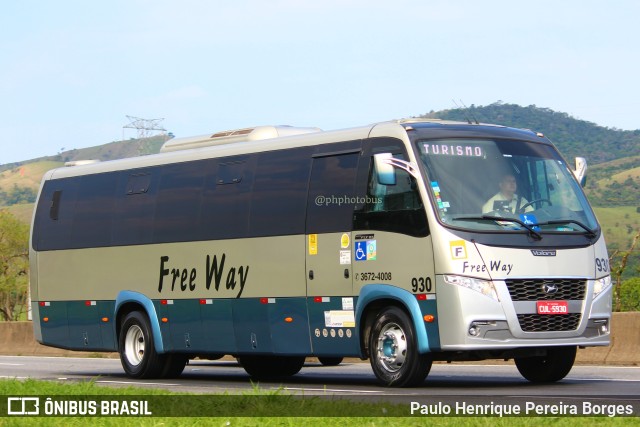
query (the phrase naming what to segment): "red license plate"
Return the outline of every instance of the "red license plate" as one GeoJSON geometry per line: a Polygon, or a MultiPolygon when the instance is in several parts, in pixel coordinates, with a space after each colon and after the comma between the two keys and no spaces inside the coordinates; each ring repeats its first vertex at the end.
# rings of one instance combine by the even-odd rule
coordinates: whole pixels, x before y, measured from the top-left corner
{"type": "Polygon", "coordinates": [[[546,315],[564,315],[569,314],[568,309],[568,305],[567,301],[537,301],[537,314],[546,315]]]}

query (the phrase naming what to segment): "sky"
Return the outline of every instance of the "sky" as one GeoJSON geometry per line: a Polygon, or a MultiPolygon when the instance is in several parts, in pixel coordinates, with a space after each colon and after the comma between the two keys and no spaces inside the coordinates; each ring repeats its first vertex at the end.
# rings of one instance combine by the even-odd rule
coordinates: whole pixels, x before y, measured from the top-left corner
{"type": "Polygon", "coordinates": [[[607,127],[629,130],[640,129],[640,3],[636,0],[540,0],[525,2],[509,0],[329,0],[317,1],[273,0],[113,0],[108,2],[23,0],[3,3],[0,26],[0,165],[138,136],[126,116],[160,120],[164,129],[180,137],[260,125],[314,126],[329,130],[415,116],[434,110],[455,108],[455,103],[479,106],[499,102],[548,108],[607,127]]]}

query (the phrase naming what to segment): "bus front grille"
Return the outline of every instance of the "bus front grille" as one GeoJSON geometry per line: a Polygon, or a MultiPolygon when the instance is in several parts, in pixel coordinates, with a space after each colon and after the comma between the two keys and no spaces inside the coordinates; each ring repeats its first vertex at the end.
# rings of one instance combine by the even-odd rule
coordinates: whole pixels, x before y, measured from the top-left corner
{"type": "Polygon", "coordinates": [[[528,301],[551,300],[584,300],[587,284],[586,279],[567,279],[557,278],[549,279],[535,278],[533,279],[507,279],[505,282],[511,296],[512,301],[528,301]]]}
{"type": "Polygon", "coordinates": [[[521,329],[525,332],[539,332],[562,331],[571,331],[577,329],[581,318],[581,313],[572,313],[564,315],[550,315],[528,314],[517,314],[521,329]]]}

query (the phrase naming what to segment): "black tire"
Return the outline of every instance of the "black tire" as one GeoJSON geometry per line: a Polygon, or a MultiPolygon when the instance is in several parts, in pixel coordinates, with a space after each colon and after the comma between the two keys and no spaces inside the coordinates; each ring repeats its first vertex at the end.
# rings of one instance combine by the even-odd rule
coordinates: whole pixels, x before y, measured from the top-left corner
{"type": "Polygon", "coordinates": [[[188,356],[179,354],[169,354],[165,356],[164,366],[162,371],[160,375],[163,378],[176,378],[180,376],[184,369],[188,361],[188,356]]]}
{"type": "Polygon", "coordinates": [[[432,360],[428,355],[420,354],[417,349],[417,342],[412,322],[404,310],[397,307],[390,307],[378,315],[372,328],[369,341],[370,362],[373,370],[380,383],[386,386],[403,387],[419,386],[427,376],[431,368],[432,360]]]}
{"type": "Polygon", "coordinates": [[[269,379],[287,377],[292,376],[298,373],[304,364],[305,360],[305,356],[239,356],[238,360],[240,364],[251,377],[258,379],[269,379]]]}
{"type": "Polygon", "coordinates": [[[536,383],[548,383],[558,381],[562,379],[569,373],[573,366],[575,360],[577,349],[574,345],[567,347],[555,347],[547,348],[547,356],[540,356],[524,358],[515,358],[515,363],[518,370],[523,377],[529,381],[536,383]]]}
{"type": "Polygon", "coordinates": [[[318,357],[319,362],[324,366],[336,366],[343,362],[343,357],[318,357]]]}
{"type": "Polygon", "coordinates": [[[128,314],[124,319],[121,326],[119,340],[119,351],[121,362],[125,372],[129,377],[143,379],[160,377],[165,366],[165,357],[156,352],[153,341],[153,336],[147,315],[138,311],[135,311],[128,314]]]}

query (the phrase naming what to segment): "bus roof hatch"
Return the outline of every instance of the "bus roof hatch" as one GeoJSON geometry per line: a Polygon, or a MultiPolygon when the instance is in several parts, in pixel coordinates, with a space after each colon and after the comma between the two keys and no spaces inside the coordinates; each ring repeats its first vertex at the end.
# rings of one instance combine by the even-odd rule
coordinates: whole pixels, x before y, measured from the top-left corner
{"type": "Polygon", "coordinates": [[[321,129],[314,127],[273,126],[272,126],[260,126],[256,127],[217,132],[213,134],[209,134],[191,137],[175,138],[165,142],[159,152],[166,152],[183,150],[213,146],[240,142],[270,139],[279,137],[296,135],[321,131],[321,129]]]}

